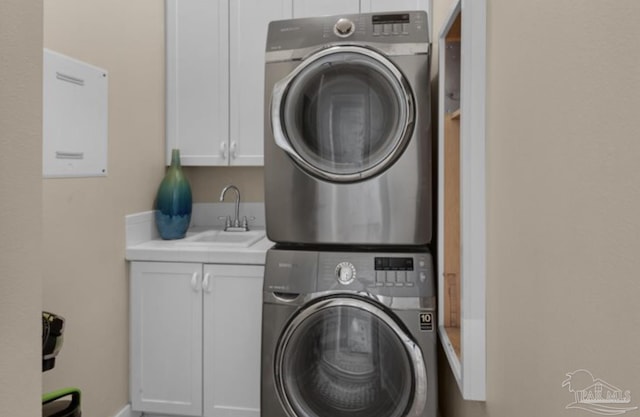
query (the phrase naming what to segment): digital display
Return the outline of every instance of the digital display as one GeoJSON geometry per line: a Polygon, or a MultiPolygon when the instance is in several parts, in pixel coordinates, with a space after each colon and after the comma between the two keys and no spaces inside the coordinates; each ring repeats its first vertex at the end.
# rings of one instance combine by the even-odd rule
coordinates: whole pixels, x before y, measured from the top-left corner
{"type": "Polygon", "coordinates": [[[387,257],[375,257],[375,270],[390,270],[409,271],[413,271],[413,258],[387,257]]]}
{"type": "Polygon", "coordinates": [[[375,26],[375,24],[379,24],[410,23],[410,15],[405,13],[406,14],[392,14],[376,15],[372,16],[372,22],[375,26]]]}

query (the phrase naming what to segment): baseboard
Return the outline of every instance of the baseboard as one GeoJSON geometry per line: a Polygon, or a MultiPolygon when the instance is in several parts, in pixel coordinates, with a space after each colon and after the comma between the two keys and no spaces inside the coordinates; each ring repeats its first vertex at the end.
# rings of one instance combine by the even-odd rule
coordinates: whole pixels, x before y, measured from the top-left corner
{"type": "Polygon", "coordinates": [[[114,417],[139,417],[143,414],[140,412],[132,411],[131,408],[130,404],[127,404],[121,411],[117,413],[114,417]]]}

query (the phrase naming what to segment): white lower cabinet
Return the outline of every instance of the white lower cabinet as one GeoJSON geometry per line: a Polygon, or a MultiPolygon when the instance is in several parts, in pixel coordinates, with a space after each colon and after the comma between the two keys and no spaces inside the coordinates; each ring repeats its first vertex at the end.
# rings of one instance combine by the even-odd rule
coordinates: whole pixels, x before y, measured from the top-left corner
{"type": "Polygon", "coordinates": [[[260,354],[262,291],[264,267],[259,265],[222,265],[191,263],[131,262],[131,404],[133,410],[152,414],[215,417],[260,417],[260,354]]]}

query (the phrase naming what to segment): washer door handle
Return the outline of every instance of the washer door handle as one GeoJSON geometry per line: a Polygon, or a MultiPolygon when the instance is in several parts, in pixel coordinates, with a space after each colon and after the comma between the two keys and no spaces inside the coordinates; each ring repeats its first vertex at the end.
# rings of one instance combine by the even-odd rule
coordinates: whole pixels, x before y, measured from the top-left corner
{"type": "Polygon", "coordinates": [[[292,293],[278,292],[274,292],[273,295],[277,300],[285,302],[292,302],[296,300],[300,295],[299,293],[292,293]]]}

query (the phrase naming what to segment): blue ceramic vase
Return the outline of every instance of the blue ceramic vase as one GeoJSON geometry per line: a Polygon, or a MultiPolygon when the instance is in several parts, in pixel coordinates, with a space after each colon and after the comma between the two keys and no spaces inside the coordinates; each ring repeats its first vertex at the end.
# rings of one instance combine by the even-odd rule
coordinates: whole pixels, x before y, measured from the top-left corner
{"type": "Polygon", "coordinates": [[[155,217],[157,228],[161,237],[167,240],[184,238],[190,223],[192,211],[192,195],[190,185],[181,168],[180,161],[180,153],[178,149],[173,149],[171,164],[166,173],[159,187],[156,198],[155,209],[155,217]]]}

